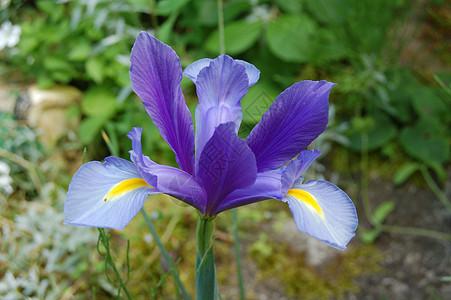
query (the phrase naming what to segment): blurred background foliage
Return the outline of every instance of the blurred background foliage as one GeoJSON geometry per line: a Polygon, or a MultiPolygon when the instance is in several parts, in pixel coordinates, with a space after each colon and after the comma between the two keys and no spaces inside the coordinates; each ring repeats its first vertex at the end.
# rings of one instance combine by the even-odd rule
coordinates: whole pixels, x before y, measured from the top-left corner
{"type": "MultiPolygon", "coordinates": [[[[262,72],[260,80],[242,100],[244,118],[239,135],[245,137],[281,91],[296,82],[305,79],[318,80],[323,79],[338,83],[331,93],[331,113],[328,131],[315,144],[321,152],[362,158],[364,163],[347,165],[349,161],[333,162],[335,172],[344,173],[359,170],[366,175],[369,171],[365,159],[388,162],[389,167],[381,172],[398,186],[413,177],[421,180],[421,174],[433,175],[433,187],[444,183],[450,158],[451,89],[450,46],[446,39],[451,23],[449,6],[440,0],[359,0],[229,0],[224,2],[225,37],[226,53],[254,64],[262,72]]],[[[53,181],[65,187],[71,178],[66,168],[62,176],[52,163],[50,154],[76,149],[76,160],[83,146],[87,146],[89,159],[100,159],[114,152],[127,159],[130,143],[125,134],[134,126],[144,127],[143,147],[156,161],[175,164],[173,155],[132,91],[128,75],[130,51],[136,37],[141,30],[148,31],[173,48],[181,58],[182,68],[200,58],[217,56],[219,49],[217,2],[200,0],[58,0],[40,0],[32,1],[2,0],[0,4],[0,23],[20,26],[20,37],[17,44],[0,48],[0,79],[7,84],[36,84],[42,89],[50,89],[56,84],[74,86],[83,91],[82,104],[73,106],[68,113],[81,121],[76,138],[64,139],[53,149],[44,150],[31,129],[16,122],[12,114],[2,114],[0,118],[0,147],[16,156],[3,155],[5,162],[15,162],[8,171],[14,191],[23,191],[20,197],[35,198],[53,181]],[[109,150],[102,134],[111,141],[109,150]],[[33,165],[17,160],[17,155],[33,165]]],[[[387,202],[367,216],[373,225],[382,224],[396,203],[387,202]]],[[[189,108],[193,111],[197,101],[193,84],[185,78],[182,83],[189,108]]],[[[48,200],[60,208],[65,195],[57,195],[58,186],[48,200]]],[[[381,232],[377,229],[361,236],[370,244],[381,232]]],[[[325,169],[319,162],[312,170],[322,177],[325,169]]],[[[189,218],[170,213],[172,217],[191,225],[189,218]]],[[[0,187],[1,191],[10,198],[18,193],[0,187]]],[[[78,243],[74,244],[63,255],[73,254],[78,243]]],[[[174,237],[172,247],[176,248],[182,237],[174,237]]],[[[8,34],[2,25],[1,38],[7,39],[8,34]]],[[[14,209],[4,217],[15,219],[14,209]]],[[[73,259],[73,267],[86,256],[73,259]]],[[[254,248],[257,258],[265,253],[254,248]]],[[[0,271],[4,270],[5,260],[0,260],[0,271]]],[[[101,286],[108,291],[108,283],[100,282],[101,286]]],[[[6,201],[2,210],[12,207],[6,201]]],[[[37,288],[29,295],[40,295],[37,288]]],[[[154,277],[148,279],[158,284],[154,277]]],[[[79,166],[81,159],[72,166],[79,166]]]]}

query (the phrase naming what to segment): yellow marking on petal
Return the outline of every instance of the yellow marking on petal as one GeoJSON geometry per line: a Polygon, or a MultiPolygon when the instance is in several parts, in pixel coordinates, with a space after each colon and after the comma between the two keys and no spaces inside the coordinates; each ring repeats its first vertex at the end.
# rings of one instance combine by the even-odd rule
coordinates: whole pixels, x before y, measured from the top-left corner
{"type": "Polygon", "coordinates": [[[122,181],[116,185],[106,194],[104,198],[104,202],[117,198],[133,190],[138,188],[147,186],[148,187],[153,187],[146,183],[144,179],[138,178],[131,178],[133,179],[129,179],[122,181]]]}
{"type": "Polygon", "coordinates": [[[292,196],[303,202],[308,205],[312,208],[323,218],[324,214],[322,210],[314,196],[307,192],[303,190],[297,189],[290,189],[287,194],[292,196]]]}

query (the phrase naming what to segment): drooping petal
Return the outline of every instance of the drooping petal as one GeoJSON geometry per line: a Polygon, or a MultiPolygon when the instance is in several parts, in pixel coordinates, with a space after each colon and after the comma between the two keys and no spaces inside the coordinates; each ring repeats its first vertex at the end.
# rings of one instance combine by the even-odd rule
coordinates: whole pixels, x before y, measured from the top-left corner
{"type": "Polygon", "coordinates": [[[182,169],[189,173],[193,173],[194,159],[194,141],[193,122],[188,108],[186,105],[180,85],[182,78],[182,71],[179,58],[171,48],[145,32],[141,32],[136,41],[132,49],[131,60],[130,77],[133,89],[143,102],[145,108],[165,140],[171,147],[175,153],[177,162],[182,169]]]}
{"type": "Polygon", "coordinates": [[[123,159],[112,157],[107,157],[104,163],[93,161],[82,166],[74,176],[70,184],[64,209],[65,220],[64,224],[79,226],[83,226],[122,229],[129,223],[142,207],[148,195],[159,193],[156,189],[149,185],[140,175],[138,171],[132,163],[123,159]]]}
{"type": "Polygon", "coordinates": [[[202,69],[197,76],[196,85],[197,94],[199,99],[195,114],[196,122],[196,138],[195,143],[197,160],[202,152],[203,148],[207,142],[212,136],[216,127],[220,124],[231,122],[235,125],[234,129],[237,133],[242,119],[242,114],[240,100],[246,93],[248,89],[248,78],[246,74],[245,69],[241,64],[236,63],[230,56],[222,55],[210,62],[209,66],[202,69]]]}
{"type": "Polygon", "coordinates": [[[208,199],[207,204],[206,215],[214,216],[217,208],[228,194],[237,189],[242,189],[251,186],[255,181],[257,176],[257,172],[255,160],[253,153],[243,140],[238,137],[235,132],[233,123],[220,124],[216,129],[212,137],[205,146],[200,157],[197,175],[205,190],[208,199]]]}
{"type": "Polygon", "coordinates": [[[289,207],[293,215],[296,225],[299,230],[312,236],[338,249],[343,250],[354,235],[358,224],[357,214],[352,200],[341,189],[329,182],[312,180],[302,184],[302,177],[288,192],[283,201],[288,202],[289,207]]]}
{"type": "Polygon", "coordinates": [[[142,154],[142,149],[141,138],[143,129],[139,127],[134,127],[127,135],[132,141],[132,150],[130,152],[131,159],[134,163],[142,178],[146,179],[159,191],[174,197],[194,207],[203,213],[205,210],[206,200],[205,193],[203,189],[192,175],[182,170],[169,166],[158,164],[152,161],[149,157],[142,154]]]}
{"type": "Polygon", "coordinates": [[[269,199],[277,199],[281,200],[284,195],[282,191],[281,174],[273,172],[267,172],[265,173],[258,173],[254,184],[246,188],[236,190],[232,192],[228,195],[217,209],[215,213],[217,214],[220,212],[237,207],[269,199]]]}
{"type": "Polygon", "coordinates": [[[328,120],[328,96],[331,89],[335,84],[325,81],[303,81],[294,84],[279,95],[267,112],[265,112],[261,120],[250,133],[247,139],[247,143],[254,153],[256,157],[259,172],[277,168],[286,163],[302,150],[306,148],[315,138],[325,130],[328,120]]]}
{"type": "MultiPolygon", "coordinates": [[[[196,61],[192,63],[184,70],[183,75],[187,77],[192,80],[196,84],[197,82],[197,77],[200,71],[204,68],[208,66],[213,59],[204,58],[196,61]]],[[[242,60],[235,59],[234,61],[244,66],[249,82],[249,87],[255,84],[259,80],[260,72],[254,65],[242,60]]]]}

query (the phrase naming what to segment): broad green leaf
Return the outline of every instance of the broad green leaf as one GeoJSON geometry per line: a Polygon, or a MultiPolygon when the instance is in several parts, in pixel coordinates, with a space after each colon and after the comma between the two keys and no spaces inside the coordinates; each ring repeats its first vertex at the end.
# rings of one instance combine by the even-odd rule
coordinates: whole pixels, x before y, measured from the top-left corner
{"type": "Polygon", "coordinates": [[[398,185],[403,184],[406,180],[418,170],[419,170],[420,166],[418,163],[410,162],[408,162],[404,164],[399,168],[398,168],[394,175],[393,180],[393,184],[398,185]]]}
{"type": "Polygon", "coordinates": [[[395,203],[392,201],[386,201],[377,206],[373,213],[373,217],[374,219],[377,223],[382,224],[388,216],[394,209],[395,207],[395,203]]]}
{"type": "Polygon", "coordinates": [[[266,31],[266,39],[267,37],[269,47],[272,53],[281,59],[288,62],[295,62],[300,63],[309,61],[314,56],[316,45],[311,42],[315,40],[316,28],[316,24],[311,18],[306,15],[285,15],[270,23],[266,31]]]}
{"type": "Polygon", "coordinates": [[[380,230],[376,228],[373,229],[368,231],[362,231],[360,234],[361,239],[364,244],[371,244],[376,240],[380,233],[380,230]]]}
{"type": "Polygon", "coordinates": [[[413,107],[418,115],[429,118],[435,118],[440,117],[447,113],[448,111],[445,105],[437,95],[433,89],[425,87],[418,87],[412,94],[413,103],[413,107]]]}
{"type": "Polygon", "coordinates": [[[76,61],[83,61],[87,59],[89,55],[91,50],[91,46],[88,41],[81,39],[71,47],[71,49],[68,55],[69,60],[76,61]]]}
{"type": "Polygon", "coordinates": [[[96,117],[101,116],[106,119],[113,115],[117,108],[118,108],[118,104],[116,98],[107,88],[98,87],[96,88],[92,88],[87,91],[82,100],[82,111],[85,115],[96,117]]]}
{"type": "Polygon", "coordinates": [[[242,104],[243,120],[242,124],[240,128],[240,136],[244,137],[248,135],[254,126],[261,120],[263,113],[267,111],[279,93],[279,90],[269,83],[264,81],[261,81],[249,88],[248,92],[241,101],[242,104]]]}
{"type": "Polygon", "coordinates": [[[89,77],[95,81],[98,84],[102,83],[104,77],[103,62],[97,57],[93,57],[89,59],[88,59],[85,64],[86,71],[89,77]]]}
{"type": "Polygon", "coordinates": [[[343,23],[343,17],[346,17],[346,9],[350,5],[344,0],[337,0],[333,1],[325,0],[317,0],[313,1],[305,1],[308,10],[311,12],[315,19],[323,23],[324,23],[336,26],[343,23]]]}
{"type": "Polygon", "coordinates": [[[279,7],[284,11],[288,13],[294,14],[301,13],[302,11],[302,5],[301,1],[297,0],[278,0],[276,1],[279,7]]]}
{"type": "Polygon", "coordinates": [[[444,125],[433,119],[421,119],[413,126],[404,128],[400,135],[400,141],[402,146],[407,153],[414,158],[415,158],[428,164],[436,163],[441,164],[448,160],[450,150],[447,138],[443,133],[445,129],[443,127],[444,125]]]}
{"type": "MultiPolygon", "coordinates": [[[[217,27],[218,23],[218,12],[217,1],[203,1],[198,13],[198,20],[199,24],[215,27],[217,27]]],[[[234,20],[238,16],[243,13],[251,9],[251,5],[250,1],[236,0],[229,0],[224,2],[224,21],[226,22],[234,20]]]]}
{"type": "Polygon", "coordinates": [[[190,0],[162,0],[157,3],[156,12],[157,15],[163,16],[167,16],[180,9],[186,5],[190,0]]]}
{"type": "MultiPolygon", "coordinates": [[[[262,25],[259,21],[255,22],[249,23],[245,21],[236,21],[225,26],[224,31],[225,45],[227,54],[234,55],[239,54],[247,50],[253,46],[258,39],[260,35],[262,25]]],[[[219,54],[219,35],[217,30],[209,36],[206,42],[206,49],[212,53],[219,54]]]]}
{"type": "Polygon", "coordinates": [[[44,59],[43,64],[47,71],[53,71],[66,70],[69,69],[71,67],[69,63],[64,59],[60,58],[56,56],[46,56],[44,59]]]}
{"type": "Polygon", "coordinates": [[[366,144],[366,150],[371,151],[377,149],[391,141],[396,135],[397,129],[393,122],[385,115],[379,112],[364,119],[367,121],[366,125],[360,127],[356,124],[352,127],[349,133],[349,138],[350,142],[349,146],[352,150],[361,151],[364,149],[365,142],[366,144]]]}
{"type": "Polygon", "coordinates": [[[158,32],[158,39],[163,42],[166,43],[167,43],[170,41],[170,37],[172,32],[172,29],[177,18],[178,14],[173,14],[159,27],[158,32]]]}
{"type": "Polygon", "coordinates": [[[97,116],[93,117],[89,117],[83,120],[80,125],[79,130],[79,135],[80,141],[84,144],[88,144],[92,142],[96,137],[99,133],[102,127],[106,120],[106,118],[102,116],[97,116]]]}
{"type": "Polygon", "coordinates": [[[429,163],[429,165],[433,170],[436,174],[440,182],[445,183],[447,175],[447,172],[445,166],[442,164],[437,163],[435,162],[431,162],[433,163],[429,163]]]}

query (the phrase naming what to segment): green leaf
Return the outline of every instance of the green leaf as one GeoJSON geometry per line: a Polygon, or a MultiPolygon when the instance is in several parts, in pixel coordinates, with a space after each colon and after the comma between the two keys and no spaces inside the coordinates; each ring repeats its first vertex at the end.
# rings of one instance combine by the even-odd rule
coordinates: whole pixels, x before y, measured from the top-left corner
{"type": "Polygon", "coordinates": [[[119,105],[118,104],[116,98],[107,88],[101,87],[95,87],[97,88],[92,88],[87,91],[82,100],[82,112],[88,116],[97,117],[101,116],[106,119],[112,116],[115,112],[119,105]]]}
{"type": "Polygon", "coordinates": [[[417,114],[423,117],[430,118],[434,118],[442,116],[448,112],[448,111],[445,105],[437,95],[433,89],[425,87],[421,87],[415,89],[411,96],[412,96],[413,100],[413,107],[417,114]]]}
{"type": "Polygon", "coordinates": [[[437,162],[433,162],[428,165],[434,170],[440,182],[445,183],[447,175],[447,172],[445,167],[443,164],[435,163],[437,162]]]}
{"type": "Polygon", "coordinates": [[[408,162],[404,164],[399,168],[398,168],[394,175],[393,180],[393,184],[398,185],[403,184],[408,178],[418,170],[419,170],[420,166],[418,163],[410,162],[408,162]]]}
{"type": "Polygon", "coordinates": [[[346,3],[346,0],[337,0],[333,1],[325,0],[317,0],[313,1],[306,1],[306,5],[308,9],[312,14],[314,18],[322,23],[329,24],[335,26],[343,24],[343,16],[346,16],[346,9],[349,5],[349,3],[346,3]]]}
{"type": "Polygon", "coordinates": [[[243,137],[247,136],[255,125],[261,120],[263,113],[267,111],[273,102],[279,94],[279,90],[270,83],[263,81],[261,81],[249,88],[248,92],[241,101],[242,105],[243,118],[243,122],[240,128],[240,136],[243,137]]]}
{"type": "Polygon", "coordinates": [[[68,55],[69,60],[76,61],[83,61],[87,59],[89,55],[91,50],[91,46],[88,41],[84,40],[80,40],[72,46],[70,51],[68,55]]]}
{"type": "Polygon", "coordinates": [[[65,70],[69,69],[71,67],[69,63],[66,60],[56,56],[46,56],[44,59],[43,64],[46,69],[50,71],[54,71],[65,70]]]}
{"type": "Polygon", "coordinates": [[[445,131],[442,124],[436,119],[419,119],[421,120],[411,127],[405,127],[400,134],[400,142],[405,151],[411,156],[430,165],[434,163],[442,164],[448,160],[450,150],[449,147],[446,136],[441,133],[445,131]]]}
{"type": "Polygon", "coordinates": [[[84,144],[88,144],[92,142],[96,137],[99,133],[106,120],[106,118],[102,116],[96,116],[94,117],[89,117],[83,120],[80,125],[79,130],[79,135],[80,141],[84,144]]]}
{"type": "Polygon", "coordinates": [[[394,123],[384,114],[380,112],[376,112],[373,116],[369,116],[362,119],[355,119],[352,127],[349,133],[349,139],[350,141],[349,148],[356,151],[362,151],[364,148],[364,144],[366,141],[366,149],[369,151],[375,150],[388,143],[396,136],[397,129],[394,123]],[[365,124],[359,126],[358,120],[361,120],[365,124]],[[368,136],[365,142],[365,134],[368,136]]]}
{"type": "MultiPolygon", "coordinates": [[[[262,25],[260,21],[249,23],[245,21],[236,21],[225,26],[224,31],[225,44],[226,48],[226,53],[233,55],[239,54],[247,50],[253,46],[258,39],[260,35],[262,25]]],[[[216,29],[209,37],[206,42],[206,48],[209,52],[214,53],[219,53],[219,34],[216,29]]]]}
{"type": "Polygon", "coordinates": [[[302,11],[302,5],[301,1],[297,0],[278,0],[276,1],[279,7],[284,11],[288,13],[296,14],[297,13],[301,13],[302,11]]]}
{"type": "Polygon", "coordinates": [[[177,18],[178,14],[173,14],[159,27],[158,32],[158,39],[163,42],[167,44],[170,40],[172,29],[177,18]]]}
{"type": "Polygon", "coordinates": [[[266,33],[266,37],[268,41],[269,48],[274,55],[287,62],[295,62],[300,63],[309,61],[315,54],[316,45],[312,44],[315,38],[316,28],[316,24],[311,18],[306,15],[284,15],[268,25],[266,33]]]}
{"type": "Polygon", "coordinates": [[[394,209],[395,207],[395,203],[392,201],[386,201],[377,206],[373,213],[373,217],[374,219],[377,223],[382,224],[388,216],[394,209]]]}
{"type": "Polygon", "coordinates": [[[376,228],[373,229],[368,231],[362,231],[360,234],[361,239],[364,244],[371,244],[376,240],[380,233],[380,230],[376,228]]]}
{"type": "Polygon", "coordinates": [[[89,77],[95,81],[98,84],[102,83],[104,76],[103,62],[97,57],[93,57],[89,59],[88,59],[86,63],[85,64],[86,71],[89,77]]]}
{"type": "Polygon", "coordinates": [[[190,0],[163,0],[158,2],[156,10],[156,14],[162,16],[167,16],[180,9],[186,5],[190,0]]]}
{"type": "MultiPolygon", "coordinates": [[[[201,6],[198,12],[198,23],[204,25],[217,27],[218,21],[218,12],[217,1],[203,1],[201,6]]],[[[236,0],[229,0],[224,2],[224,21],[227,22],[233,20],[240,15],[251,9],[251,5],[250,1],[236,0]]]]}

